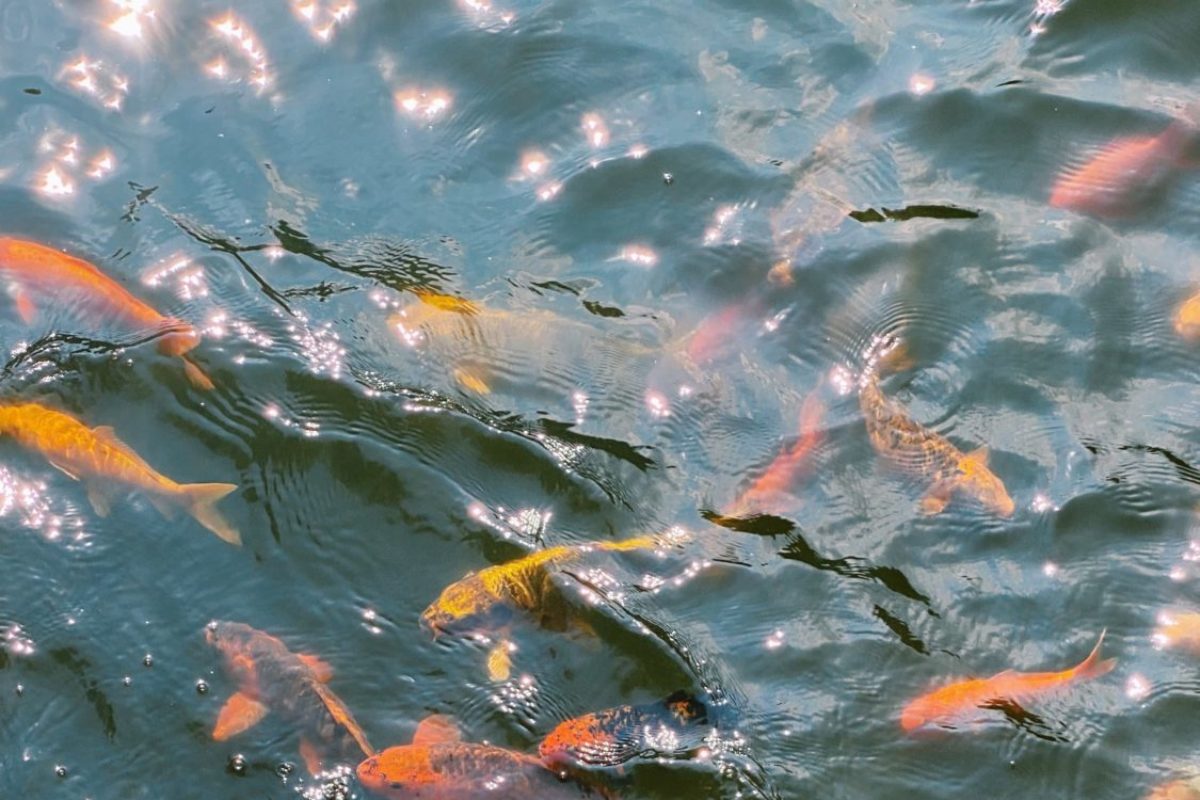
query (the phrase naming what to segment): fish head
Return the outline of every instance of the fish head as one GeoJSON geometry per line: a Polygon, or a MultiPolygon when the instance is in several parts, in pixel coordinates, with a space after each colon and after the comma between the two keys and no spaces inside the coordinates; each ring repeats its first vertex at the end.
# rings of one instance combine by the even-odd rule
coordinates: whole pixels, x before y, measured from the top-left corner
{"type": "Polygon", "coordinates": [[[604,711],[565,720],[544,737],[538,748],[538,754],[546,766],[555,772],[591,765],[616,764],[626,760],[615,755],[617,743],[609,729],[613,725],[604,711]]]}
{"type": "Polygon", "coordinates": [[[435,602],[425,609],[420,618],[421,626],[436,638],[442,634],[453,635],[469,633],[494,626],[499,605],[477,574],[471,574],[447,587],[435,602]],[[488,622],[494,623],[489,627],[488,622]]]}
{"type": "Polygon", "coordinates": [[[936,710],[932,708],[927,698],[923,697],[911,702],[902,709],[900,720],[901,728],[906,732],[912,732],[935,720],[938,716],[936,710]]]}
{"type": "Polygon", "coordinates": [[[441,777],[433,770],[427,747],[404,745],[388,748],[362,761],[355,771],[360,783],[367,791],[382,797],[408,797],[423,786],[436,785],[441,777]]]}
{"type": "Polygon", "coordinates": [[[170,319],[163,328],[162,334],[158,340],[158,348],[161,353],[171,356],[182,356],[196,347],[201,342],[201,337],[194,327],[180,320],[170,319]]]}
{"type": "Polygon", "coordinates": [[[1015,504],[1003,483],[987,466],[988,449],[984,447],[967,454],[959,463],[959,474],[956,485],[963,491],[976,499],[987,508],[1005,517],[1011,516],[1015,510],[1015,504]]]}
{"type": "Polygon", "coordinates": [[[254,673],[255,663],[252,651],[258,639],[265,635],[250,626],[243,623],[224,621],[211,621],[205,628],[206,642],[220,652],[230,672],[238,676],[254,673]]]}

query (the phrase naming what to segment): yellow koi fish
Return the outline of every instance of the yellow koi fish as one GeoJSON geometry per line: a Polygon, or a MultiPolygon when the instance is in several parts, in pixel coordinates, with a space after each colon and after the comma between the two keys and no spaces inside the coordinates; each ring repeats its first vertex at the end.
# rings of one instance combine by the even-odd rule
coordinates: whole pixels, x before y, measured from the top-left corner
{"type": "Polygon", "coordinates": [[[89,501],[98,515],[105,516],[109,513],[114,484],[141,490],[164,516],[172,517],[177,506],[183,506],[191,516],[222,539],[236,545],[241,543],[240,536],[214,507],[216,502],[238,487],[232,483],[179,484],[155,470],[118,438],[109,426],[90,428],[70,415],[33,403],[0,405],[0,436],[10,436],[25,448],[42,454],[54,466],[72,478],[84,482],[89,501]]]}
{"type": "MultiPolygon", "coordinates": [[[[675,529],[663,535],[648,535],[615,542],[595,542],[582,545],[550,547],[515,560],[471,573],[447,587],[421,615],[421,624],[436,636],[503,627],[514,608],[535,617],[541,626],[553,630],[565,630],[569,622],[570,606],[555,582],[555,576],[560,569],[585,558],[589,553],[652,550],[684,543],[688,539],[687,533],[675,529]]],[[[488,656],[488,671],[494,680],[504,680],[508,675],[510,644],[502,639],[488,656]]]]}
{"type": "Polygon", "coordinates": [[[965,454],[944,437],[913,420],[900,405],[885,397],[873,372],[867,371],[860,382],[859,400],[870,440],[876,451],[902,467],[929,478],[932,484],[920,503],[925,514],[937,514],[946,507],[953,492],[959,491],[974,498],[989,509],[1005,517],[1013,515],[1015,505],[1003,483],[987,466],[988,449],[983,447],[965,454]]]}

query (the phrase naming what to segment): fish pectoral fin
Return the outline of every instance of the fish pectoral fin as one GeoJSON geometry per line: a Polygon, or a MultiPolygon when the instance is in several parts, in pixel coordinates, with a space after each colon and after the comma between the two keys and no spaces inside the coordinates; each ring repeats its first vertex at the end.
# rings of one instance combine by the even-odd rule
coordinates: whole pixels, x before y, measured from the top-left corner
{"type": "Polygon", "coordinates": [[[299,747],[299,751],[306,768],[310,775],[316,775],[322,771],[322,759],[315,745],[306,738],[302,738],[299,747]]]}
{"type": "Polygon", "coordinates": [[[177,517],[179,509],[177,503],[173,502],[168,496],[149,494],[147,499],[155,509],[167,519],[172,520],[177,517]]]}
{"type": "Polygon", "coordinates": [[[111,502],[113,494],[111,487],[96,481],[89,481],[85,483],[87,498],[94,511],[98,516],[103,518],[108,516],[111,510],[111,502]]]}
{"type": "Polygon", "coordinates": [[[332,666],[317,656],[308,654],[299,654],[299,658],[308,668],[312,670],[316,679],[322,683],[327,683],[332,679],[334,672],[332,666]]]}
{"type": "Polygon", "coordinates": [[[223,741],[252,727],[262,720],[268,712],[268,708],[260,702],[241,692],[237,692],[229,698],[220,711],[212,733],[212,738],[217,741],[223,741]]]}
{"type": "Polygon", "coordinates": [[[932,488],[921,498],[920,505],[921,512],[926,515],[935,515],[942,512],[946,507],[949,501],[949,492],[945,486],[937,485],[932,488]]]}
{"type": "MultiPolygon", "coordinates": [[[[978,448],[964,455],[961,462],[964,467],[986,468],[990,454],[990,448],[986,445],[978,448]]],[[[969,469],[964,469],[965,473],[969,469]]]]}
{"type": "Polygon", "coordinates": [[[18,315],[24,323],[29,324],[33,323],[36,319],[37,315],[37,310],[29,294],[19,287],[12,290],[12,295],[18,315]]]}
{"type": "Polygon", "coordinates": [[[512,665],[512,646],[508,640],[502,639],[495,644],[488,652],[486,663],[489,679],[495,683],[501,683],[507,681],[511,677],[512,665]]]}
{"type": "Polygon", "coordinates": [[[99,439],[109,444],[125,449],[131,449],[117,437],[113,428],[105,425],[106,426],[97,426],[92,429],[92,433],[99,439]]]}
{"type": "Polygon", "coordinates": [[[209,376],[193,361],[185,356],[180,356],[182,361],[185,375],[189,382],[194,388],[204,391],[210,391],[214,389],[215,385],[209,376]]]}
{"type": "Polygon", "coordinates": [[[491,393],[491,388],[485,377],[483,377],[477,369],[459,366],[454,369],[453,374],[456,381],[461,387],[469,391],[477,394],[486,395],[491,393]]]}
{"type": "Polygon", "coordinates": [[[416,747],[426,747],[431,745],[457,743],[462,740],[461,731],[456,723],[447,715],[437,714],[425,718],[419,724],[413,738],[412,745],[416,747]]]}

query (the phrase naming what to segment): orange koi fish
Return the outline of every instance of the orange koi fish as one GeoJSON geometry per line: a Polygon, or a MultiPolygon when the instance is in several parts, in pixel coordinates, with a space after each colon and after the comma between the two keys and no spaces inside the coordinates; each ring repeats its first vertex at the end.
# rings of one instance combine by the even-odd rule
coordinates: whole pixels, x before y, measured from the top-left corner
{"type": "Polygon", "coordinates": [[[1106,145],[1098,155],[1080,167],[1061,176],[1054,185],[1049,202],[1051,206],[1070,209],[1106,218],[1118,218],[1128,216],[1149,199],[1152,193],[1170,182],[1182,167],[1188,166],[1187,155],[1196,142],[1196,131],[1189,125],[1177,120],[1156,136],[1117,139],[1106,145]]]}
{"type": "Polygon", "coordinates": [[[731,516],[740,516],[753,511],[770,513],[786,508],[789,504],[790,491],[805,473],[812,472],[812,455],[825,437],[821,425],[827,407],[820,396],[821,387],[817,386],[805,399],[800,412],[799,423],[799,437],[792,446],[780,452],[759,478],[733,502],[724,514],[731,516]]]}
{"type": "Polygon", "coordinates": [[[921,500],[922,511],[927,514],[937,514],[946,507],[953,492],[960,491],[975,498],[989,509],[1005,517],[1013,515],[1015,505],[1003,483],[987,466],[988,449],[983,447],[965,454],[944,437],[913,420],[900,405],[885,397],[873,372],[867,371],[860,382],[859,398],[869,437],[876,451],[903,467],[930,478],[933,484],[921,500]]]}
{"type": "Polygon", "coordinates": [[[238,487],[233,484],[217,483],[179,484],[155,470],[117,437],[110,426],[90,428],[70,415],[33,403],[0,405],[0,436],[9,435],[25,448],[42,454],[54,466],[72,478],[84,482],[88,499],[97,514],[103,517],[109,513],[114,484],[139,489],[159,511],[169,518],[174,516],[176,506],[182,505],[194,519],[228,543],[241,545],[240,535],[215,508],[215,503],[238,487]]]}
{"type": "Polygon", "coordinates": [[[702,746],[709,729],[708,709],[705,704],[688,693],[680,691],[659,702],[640,705],[625,705],[566,720],[554,728],[539,745],[539,754],[547,767],[556,771],[574,771],[596,767],[614,767],[636,758],[654,758],[687,753],[702,746]]]}
{"type": "Polygon", "coordinates": [[[188,380],[198,389],[213,389],[213,383],[203,371],[185,355],[199,344],[200,336],[192,326],[180,320],[163,316],[90,263],[34,242],[0,236],[0,277],[6,282],[8,291],[15,301],[18,314],[27,323],[32,322],[37,312],[31,293],[41,294],[47,301],[60,305],[66,302],[106,314],[133,328],[160,331],[157,347],[163,354],[181,358],[188,380]]]}
{"type": "Polygon", "coordinates": [[[1200,338],[1200,293],[1197,293],[1186,300],[1177,311],[1174,317],[1174,328],[1180,336],[1191,339],[1200,338]]]}
{"type": "Polygon", "coordinates": [[[292,653],[281,640],[243,623],[214,621],[205,628],[206,641],[221,653],[227,671],[238,684],[238,689],[222,707],[212,733],[213,740],[224,741],[256,725],[269,711],[273,711],[290,725],[301,731],[301,754],[310,773],[320,772],[323,755],[332,751],[341,756],[359,751],[368,758],[376,753],[346,706],[326,685],[332,677],[332,668],[316,656],[292,653]]]}
{"type": "Polygon", "coordinates": [[[1144,800],[1200,800],[1200,777],[1195,778],[1174,780],[1169,783],[1156,787],[1144,800]]]}
{"type": "Polygon", "coordinates": [[[1152,639],[1157,646],[1165,648],[1180,649],[1200,655],[1200,613],[1192,612],[1163,612],[1158,619],[1158,624],[1153,635],[1152,639]]]}
{"type": "Polygon", "coordinates": [[[389,800],[530,800],[564,800],[593,796],[584,786],[562,780],[533,757],[495,746],[463,742],[457,726],[445,716],[436,715],[421,721],[411,744],[391,747],[362,761],[357,768],[357,777],[364,788],[373,794],[389,800]]]}
{"type": "Polygon", "coordinates": [[[901,728],[910,732],[926,725],[953,727],[955,722],[970,722],[979,709],[1002,703],[1018,703],[1079,681],[1094,679],[1103,676],[1114,668],[1117,659],[1100,660],[1099,655],[1104,636],[1103,631],[1093,650],[1084,661],[1072,668],[1058,672],[1024,673],[1007,670],[989,678],[958,681],[917,698],[908,704],[901,713],[901,728]]]}

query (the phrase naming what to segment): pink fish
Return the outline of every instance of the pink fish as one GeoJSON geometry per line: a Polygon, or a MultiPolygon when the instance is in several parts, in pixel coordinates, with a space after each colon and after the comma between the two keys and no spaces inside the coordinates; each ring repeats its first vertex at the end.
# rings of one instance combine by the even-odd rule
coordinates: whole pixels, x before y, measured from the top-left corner
{"type": "Polygon", "coordinates": [[[1174,121],[1158,135],[1116,139],[1109,143],[1090,161],[1060,176],[1053,187],[1049,201],[1051,206],[1069,209],[1104,218],[1120,218],[1130,216],[1172,181],[1181,169],[1197,166],[1188,157],[1197,140],[1197,130],[1190,125],[1180,121],[1174,121]]]}

